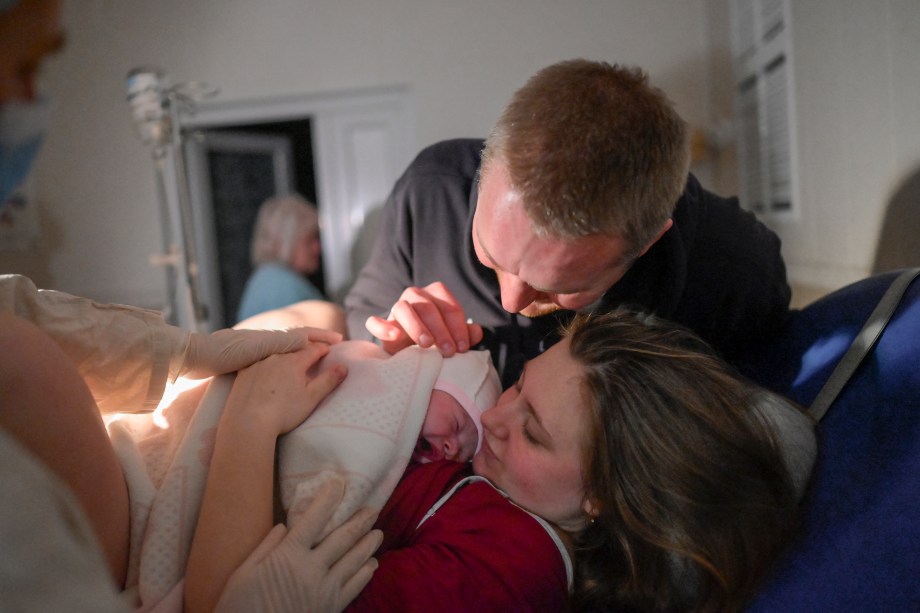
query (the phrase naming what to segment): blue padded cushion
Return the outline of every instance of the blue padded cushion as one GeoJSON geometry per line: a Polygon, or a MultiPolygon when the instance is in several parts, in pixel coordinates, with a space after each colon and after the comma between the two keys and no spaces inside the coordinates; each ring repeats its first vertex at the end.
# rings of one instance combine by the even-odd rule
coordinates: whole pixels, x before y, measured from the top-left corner
{"type": "MultiPolygon", "coordinates": [[[[755,611],[920,611],[920,279],[910,285],[883,335],[819,424],[819,456],[810,493],[806,496],[801,534],[749,609],[755,611]]],[[[808,407],[897,273],[886,273],[860,280],[794,313],[785,333],[752,356],[744,372],[764,385],[808,407]]]]}

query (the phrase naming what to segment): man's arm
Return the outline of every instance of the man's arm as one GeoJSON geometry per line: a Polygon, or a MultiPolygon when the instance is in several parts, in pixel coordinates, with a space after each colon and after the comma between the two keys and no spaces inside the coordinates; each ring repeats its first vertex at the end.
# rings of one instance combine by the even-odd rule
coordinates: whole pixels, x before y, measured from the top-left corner
{"type": "Polygon", "coordinates": [[[412,217],[412,200],[425,197],[430,190],[420,193],[410,171],[398,182],[385,206],[382,224],[369,259],[345,300],[350,338],[360,340],[378,340],[387,352],[392,353],[415,343],[423,347],[436,346],[447,357],[458,351],[466,351],[481,339],[481,329],[467,325],[465,312],[448,288],[438,282],[415,288],[413,249],[415,221],[412,217]]]}
{"type": "Polygon", "coordinates": [[[384,206],[379,228],[369,257],[345,299],[349,338],[359,340],[373,340],[374,336],[365,328],[365,323],[370,316],[387,317],[391,308],[406,288],[413,285],[413,269],[410,202],[412,181],[408,171],[395,185],[384,206]]]}
{"type": "Polygon", "coordinates": [[[441,273],[436,271],[436,263],[424,261],[428,256],[418,252],[443,250],[444,256],[455,261],[460,257],[445,240],[445,233],[468,233],[464,226],[456,224],[456,218],[466,219],[471,180],[478,162],[478,148],[459,141],[438,144],[421,153],[397,182],[385,205],[382,220],[371,255],[345,300],[350,338],[370,340],[378,339],[386,350],[392,353],[408,345],[435,346],[446,356],[465,350],[481,340],[481,328],[467,325],[467,314],[446,285],[439,283],[441,273]]]}

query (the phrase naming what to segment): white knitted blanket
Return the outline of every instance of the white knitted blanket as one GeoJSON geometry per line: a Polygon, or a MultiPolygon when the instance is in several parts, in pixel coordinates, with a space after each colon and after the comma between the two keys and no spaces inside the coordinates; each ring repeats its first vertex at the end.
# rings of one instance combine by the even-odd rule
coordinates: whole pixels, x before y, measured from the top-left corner
{"type": "MultiPolygon", "coordinates": [[[[290,520],[307,507],[315,491],[326,480],[335,476],[346,482],[346,494],[328,529],[340,524],[362,506],[380,508],[392,492],[409,461],[424,420],[431,392],[440,369],[441,357],[436,351],[410,347],[391,357],[369,343],[347,341],[335,346],[321,364],[322,369],[341,362],[349,366],[349,375],[303,424],[279,440],[279,480],[282,502],[290,520]]],[[[131,506],[131,541],[126,600],[141,610],[181,610],[181,584],[200,508],[218,424],[235,375],[225,375],[196,385],[156,412],[143,414],[118,414],[107,420],[109,434],[123,467],[128,486],[131,506]]]]}

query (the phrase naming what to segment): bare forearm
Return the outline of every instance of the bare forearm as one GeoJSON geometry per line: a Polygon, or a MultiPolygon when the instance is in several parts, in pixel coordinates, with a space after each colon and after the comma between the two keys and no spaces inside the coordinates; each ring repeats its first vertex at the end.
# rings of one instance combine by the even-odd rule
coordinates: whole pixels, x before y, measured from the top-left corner
{"type": "Polygon", "coordinates": [[[229,402],[219,427],[214,453],[186,573],[185,610],[191,613],[213,609],[229,577],[262,540],[272,527],[272,496],[274,452],[276,436],[253,420],[241,416],[229,402]]]}
{"type": "Polygon", "coordinates": [[[313,378],[306,374],[328,351],[328,345],[310,342],[303,350],[266,358],[239,372],[234,382],[218,428],[215,447],[186,575],[185,606],[188,612],[212,611],[228,579],[264,539],[272,528],[273,486],[275,445],[279,434],[288,432],[304,421],[320,402],[345,376],[345,367],[336,367],[313,378]]]}

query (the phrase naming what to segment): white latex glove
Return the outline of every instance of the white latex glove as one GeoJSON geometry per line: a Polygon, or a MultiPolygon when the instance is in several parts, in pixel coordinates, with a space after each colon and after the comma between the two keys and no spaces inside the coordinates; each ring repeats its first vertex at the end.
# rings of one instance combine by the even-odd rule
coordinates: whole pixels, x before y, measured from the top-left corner
{"type": "Polygon", "coordinates": [[[270,355],[296,351],[304,347],[308,341],[332,344],[339,342],[343,336],[337,332],[312,328],[298,328],[290,330],[241,330],[225,329],[209,334],[191,333],[184,360],[176,375],[192,379],[199,379],[240,370],[270,355]]]}
{"type": "Polygon", "coordinates": [[[378,529],[369,532],[378,514],[368,509],[360,511],[319,542],[319,536],[344,496],[344,484],[338,480],[323,485],[306,511],[289,530],[282,524],[276,525],[263,541],[229,579],[215,610],[219,613],[337,612],[343,610],[361,591],[370,580],[378,563],[372,556],[384,537],[378,529]]]}

